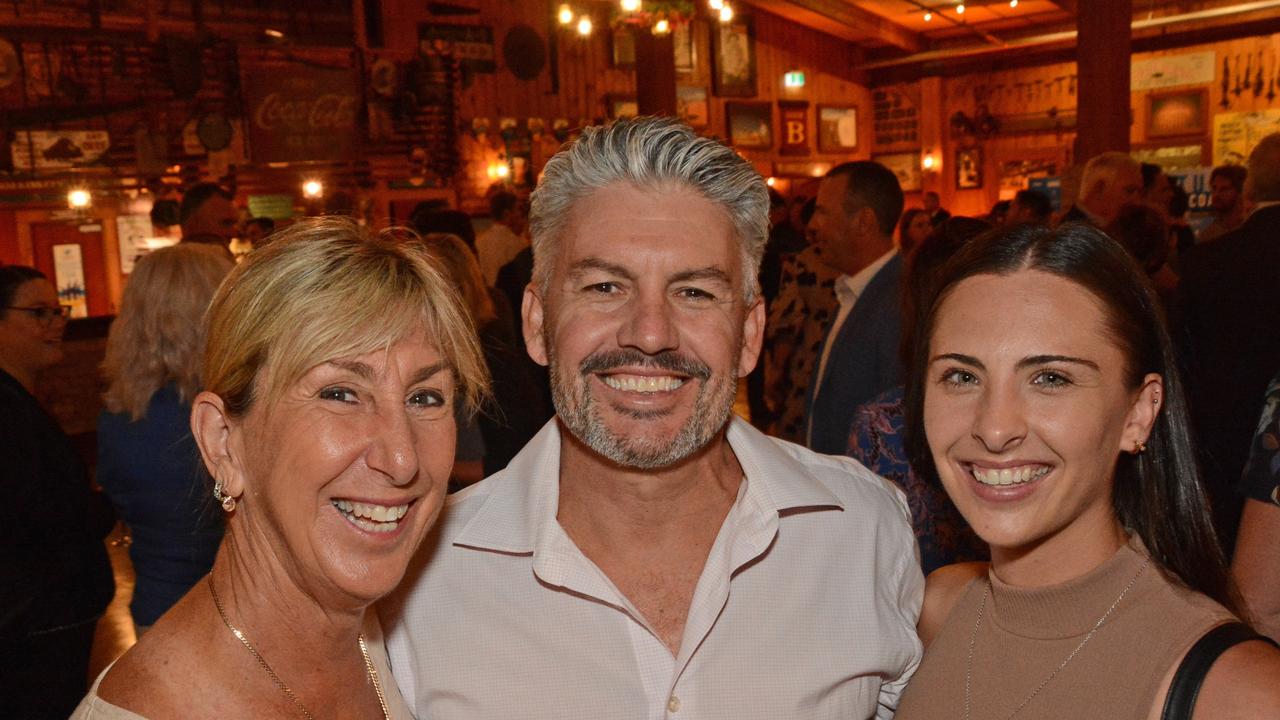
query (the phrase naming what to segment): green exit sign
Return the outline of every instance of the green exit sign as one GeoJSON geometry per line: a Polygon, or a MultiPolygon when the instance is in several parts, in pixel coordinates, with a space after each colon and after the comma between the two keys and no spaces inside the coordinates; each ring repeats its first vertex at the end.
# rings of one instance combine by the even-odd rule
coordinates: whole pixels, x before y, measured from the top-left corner
{"type": "Polygon", "coordinates": [[[806,82],[805,73],[801,71],[792,71],[784,74],[784,86],[788,88],[800,88],[804,87],[806,82]]]}

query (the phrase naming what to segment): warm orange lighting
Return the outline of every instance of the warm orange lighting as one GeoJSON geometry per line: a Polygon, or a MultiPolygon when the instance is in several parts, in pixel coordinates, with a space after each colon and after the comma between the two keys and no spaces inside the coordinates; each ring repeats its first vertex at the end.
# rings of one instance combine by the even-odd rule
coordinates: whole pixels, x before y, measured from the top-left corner
{"type": "Polygon", "coordinates": [[[727,23],[731,21],[735,15],[731,5],[725,2],[719,11],[719,21],[722,23],[727,23]]]}
{"type": "Polygon", "coordinates": [[[709,0],[708,5],[711,10],[718,12],[723,8],[724,4],[724,0],[709,0]]]}
{"type": "Polygon", "coordinates": [[[924,22],[931,22],[933,16],[932,12],[926,11],[923,16],[924,22]]]}
{"type": "Polygon", "coordinates": [[[620,0],[621,9],[625,12],[632,13],[639,11],[641,7],[641,0],[620,0]]]}
{"type": "Polygon", "coordinates": [[[659,19],[654,25],[652,31],[654,35],[665,35],[671,32],[670,24],[668,20],[664,19],[659,19]]]}
{"type": "Polygon", "coordinates": [[[577,24],[577,31],[580,36],[589,36],[593,30],[593,24],[591,18],[584,15],[579,20],[577,24]]]}
{"type": "Polygon", "coordinates": [[[67,193],[68,207],[75,209],[81,209],[87,207],[91,204],[92,197],[89,191],[84,189],[73,189],[67,193]]]}
{"type": "Polygon", "coordinates": [[[1010,8],[1015,8],[1019,5],[1019,0],[1010,0],[1009,4],[1010,8]]]}
{"type": "Polygon", "coordinates": [[[963,15],[966,9],[964,4],[962,2],[956,6],[956,14],[963,15]]]}
{"type": "Polygon", "coordinates": [[[574,13],[571,7],[567,4],[560,4],[557,14],[558,21],[562,25],[568,25],[572,23],[574,18],[574,13]]]}
{"type": "Polygon", "coordinates": [[[304,197],[311,199],[316,199],[323,196],[323,185],[320,181],[312,179],[304,182],[302,186],[304,197]]]}

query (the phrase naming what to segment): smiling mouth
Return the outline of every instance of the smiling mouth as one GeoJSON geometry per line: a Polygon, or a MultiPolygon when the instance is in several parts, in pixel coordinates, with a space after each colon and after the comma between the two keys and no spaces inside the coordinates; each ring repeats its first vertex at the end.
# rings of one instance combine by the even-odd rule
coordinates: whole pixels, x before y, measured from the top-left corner
{"type": "Polygon", "coordinates": [[[671,376],[647,376],[624,374],[601,374],[600,378],[603,383],[616,390],[631,392],[650,393],[669,392],[679,388],[686,382],[686,378],[671,376]]]}
{"type": "Polygon", "coordinates": [[[388,533],[397,529],[401,521],[407,513],[411,503],[390,506],[335,499],[330,502],[348,522],[365,531],[375,533],[388,533]]]}
{"type": "Polygon", "coordinates": [[[971,474],[979,483],[989,486],[1008,486],[1025,484],[1039,479],[1050,472],[1051,466],[1033,464],[1006,468],[981,468],[973,465],[969,466],[971,474]]]}

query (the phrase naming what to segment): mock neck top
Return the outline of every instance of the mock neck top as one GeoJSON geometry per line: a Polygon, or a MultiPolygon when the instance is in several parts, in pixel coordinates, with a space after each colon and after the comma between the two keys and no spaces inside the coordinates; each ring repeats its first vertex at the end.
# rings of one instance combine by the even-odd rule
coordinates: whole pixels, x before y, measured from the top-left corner
{"type": "Polygon", "coordinates": [[[971,719],[1002,720],[1025,702],[1018,719],[1102,717],[1118,720],[1146,720],[1164,678],[1195,641],[1211,628],[1234,619],[1230,612],[1206,596],[1189,589],[1163,571],[1150,556],[1136,534],[1109,559],[1085,575],[1052,586],[1031,588],[1010,586],[991,573],[970,583],[926,652],[921,666],[904,694],[897,716],[900,720],[932,718],[955,720],[964,706],[966,675],[971,681],[971,719]],[[1082,642],[1114,604],[1116,609],[1081,648],[1082,642]],[[980,626],[975,627],[987,583],[991,584],[980,626]],[[1050,681],[1044,682],[1078,647],[1079,651],[1050,681]]]}

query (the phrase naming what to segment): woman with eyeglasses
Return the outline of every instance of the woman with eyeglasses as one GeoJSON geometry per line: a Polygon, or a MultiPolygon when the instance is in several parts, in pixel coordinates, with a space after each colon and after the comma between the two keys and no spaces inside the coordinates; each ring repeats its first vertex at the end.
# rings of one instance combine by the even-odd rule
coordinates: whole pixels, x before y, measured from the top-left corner
{"type": "Polygon", "coordinates": [[[62,360],[61,341],[67,318],[51,282],[36,269],[20,266],[0,267],[0,498],[0,616],[0,717],[67,718],[87,688],[88,661],[97,620],[113,596],[114,582],[102,540],[113,524],[106,500],[90,489],[88,474],[70,441],[33,395],[38,374],[62,360]]]}

